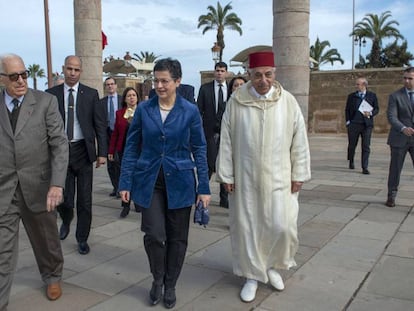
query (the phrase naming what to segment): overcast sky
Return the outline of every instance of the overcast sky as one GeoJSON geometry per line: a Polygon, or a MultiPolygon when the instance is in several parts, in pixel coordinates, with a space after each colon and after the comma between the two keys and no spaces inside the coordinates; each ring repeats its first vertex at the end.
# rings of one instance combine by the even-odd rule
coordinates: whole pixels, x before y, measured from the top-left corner
{"type": "MultiPolygon", "coordinates": [[[[122,58],[126,51],[139,54],[143,51],[148,51],[163,57],[173,57],[181,62],[183,69],[183,82],[193,84],[198,91],[200,84],[200,71],[211,70],[214,65],[211,54],[211,48],[216,40],[216,32],[212,31],[202,34],[202,30],[197,28],[199,15],[208,13],[207,5],[216,6],[217,0],[102,0],[102,28],[108,38],[108,44],[103,52],[103,58],[112,55],[116,58],[122,58]]],[[[2,14],[1,53],[12,52],[22,56],[27,66],[38,63],[47,72],[45,45],[43,0],[19,0],[7,1],[1,0],[0,7],[2,14]]],[[[352,30],[353,0],[311,0],[310,29],[309,37],[311,46],[318,36],[322,40],[328,40],[333,48],[337,49],[345,61],[344,65],[324,65],[321,70],[350,69],[352,65],[352,40],[349,36],[352,30]]],[[[271,0],[232,0],[233,11],[242,19],[243,36],[226,28],[224,33],[226,46],[224,51],[223,60],[228,63],[238,52],[252,45],[272,45],[273,18],[271,0]]],[[[49,13],[51,37],[53,71],[60,71],[65,57],[74,52],[73,0],[49,0],[49,13]]],[[[408,41],[409,51],[414,54],[414,37],[411,13],[407,8],[407,1],[388,1],[355,0],[355,22],[359,21],[368,13],[380,14],[387,10],[391,10],[392,18],[400,23],[398,28],[408,41]]],[[[369,41],[367,45],[362,51],[363,56],[369,52],[371,45],[369,41]]],[[[38,89],[46,89],[45,80],[38,83],[38,89]]],[[[231,66],[230,70],[236,73],[243,69],[231,66]]],[[[355,47],[354,56],[357,63],[358,47],[355,47]]],[[[223,6],[230,1],[220,1],[223,6]]]]}

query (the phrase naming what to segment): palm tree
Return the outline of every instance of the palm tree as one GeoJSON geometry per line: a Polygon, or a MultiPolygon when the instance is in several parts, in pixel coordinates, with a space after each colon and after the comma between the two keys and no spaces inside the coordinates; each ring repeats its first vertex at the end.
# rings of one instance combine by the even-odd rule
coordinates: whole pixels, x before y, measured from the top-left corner
{"type": "Polygon", "coordinates": [[[159,55],[155,55],[153,52],[145,51],[146,52],[140,51],[140,55],[136,53],[132,54],[135,56],[131,58],[138,61],[144,61],[145,59],[145,63],[152,63],[156,61],[156,59],[160,57],[159,55]]]}
{"type": "Polygon", "coordinates": [[[33,80],[33,87],[36,91],[37,89],[37,78],[44,78],[45,76],[45,74],[44,69],[41,69],[39,64],[34,64],[33,65],[29,65],[28,69],[30,78],[34,79],[33,80]]]}
{"type": "Polygon", "coordinates": [[[340,53],[335,49],[328,49],[326,52],[325,49],[330,47],[330,42],[325,40],[321,42],[317,36],[315,43],[315,44],[310,47],[310,57],[314,59],[317,63],[313,63],[312,69],[310,70],[315,71],[319,70],[319,66],[326,63],[331,63],[332,66],[336,60],[342,64],[345,62],[344,61],[341,57],[340,53]]]}
{"type": "Polygon", "coordinates": [[[375,14],[366,14],[364,18],[359,22],[355,24],[354,29],[350,36],[364,37],[368,38],[372,40],[372,46],[369,58],[370,67],[377,68],[381,67],[381,61],[380,57],[382,46],[382,41],[387,38],[404,39],[404,38],[400,33],[398,29],[394,26],[399,24],[396,20],[387,21],[391,16],[391,11],[386,11],[379,16],[375,14]]]}
{"type": "Polygon", "coordinates": [[[208,14],[199,16],[198,21],[199,22],[197,28],[204,27],[202,32],[203,36],[207,31],[213,30],[217,30],[217,45],[221,48],[219,55],[219,61],[223,61],[222,60],[223,51],[225,47],[224,36],[224,29],[226,28],[237,31],[242,36],[242,31],[241,27],[242,21],[235,13],[228,13],[232,10],[231,1],[223,8],[219,2],[217,2],[217,8],[210,5],[206,8],[209,12],[208,14]]]}
{"type": "Polygon", "coordinates": [[[414,55],[407,50],[407,42],[405,39],[400,46],[397,39],[394,42],[387,45],[381,52],[381,60],[383,67],[396,67],[411,66],[410,61],[414,60],[414,55]]]}

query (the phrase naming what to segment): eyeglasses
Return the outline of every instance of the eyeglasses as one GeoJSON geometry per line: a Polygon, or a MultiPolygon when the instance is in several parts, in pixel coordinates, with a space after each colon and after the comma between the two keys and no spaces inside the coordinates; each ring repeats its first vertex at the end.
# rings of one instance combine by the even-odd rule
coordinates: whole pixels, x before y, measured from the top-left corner
{"type": "Polygon", "coordinates": [[[165,86],[167,85],[172,81],[173,81],[172,79],[168,80],[169,79],[154,79],[153,82],[156,87],[160,82],[163,85],[161,86],[165,86]]]}
{"type": "Polygon", "coordinates": [[[0,75],[8,77],[10,80],[11,81],[16,82],[19,78],[20,77],[25,80],[26,79],[27,79],[29,75],[29,71],[27,70],[25,71],[20,73],[16,73],[10,74],[0,73],[0,75]]]}

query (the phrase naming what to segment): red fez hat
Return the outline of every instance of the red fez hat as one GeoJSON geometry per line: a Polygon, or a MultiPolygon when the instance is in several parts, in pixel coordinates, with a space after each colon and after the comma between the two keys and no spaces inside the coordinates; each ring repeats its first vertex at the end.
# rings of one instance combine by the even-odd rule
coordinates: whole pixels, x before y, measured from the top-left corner
{"type": "Polygon", "coordinates": [[[260,52],[256,52],[249,54],[249,68],[264,67],[275,67],[274,60],[274,55],[272,51],[262,51],[260,52]]]}

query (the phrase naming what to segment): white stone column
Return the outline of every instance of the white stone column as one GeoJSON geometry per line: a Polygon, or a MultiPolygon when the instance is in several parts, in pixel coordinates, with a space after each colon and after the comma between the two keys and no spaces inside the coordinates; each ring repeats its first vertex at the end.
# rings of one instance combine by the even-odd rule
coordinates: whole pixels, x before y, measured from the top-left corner
{"type": "Polygon", "coordinates": [[[307,123],[308,117],[309,85],[310,76],[309,61],[309,26],[310,0],[273,0],[273,50],[275,54],[276,72],[276,79],[281,82],[283,87],[294,95],[298,101],[300,105],[307,123]]]}
{"type": "Polygon", "coordinates": [[[74,0],[75,54],[82,58],[83,70],[81,77],[81,82],[98,90],[100,96],[103,96],[102,51],[102,39],[101,30],[102,32],[101,21],[102,16],[101,7],[101,0],[74,0]]]}

